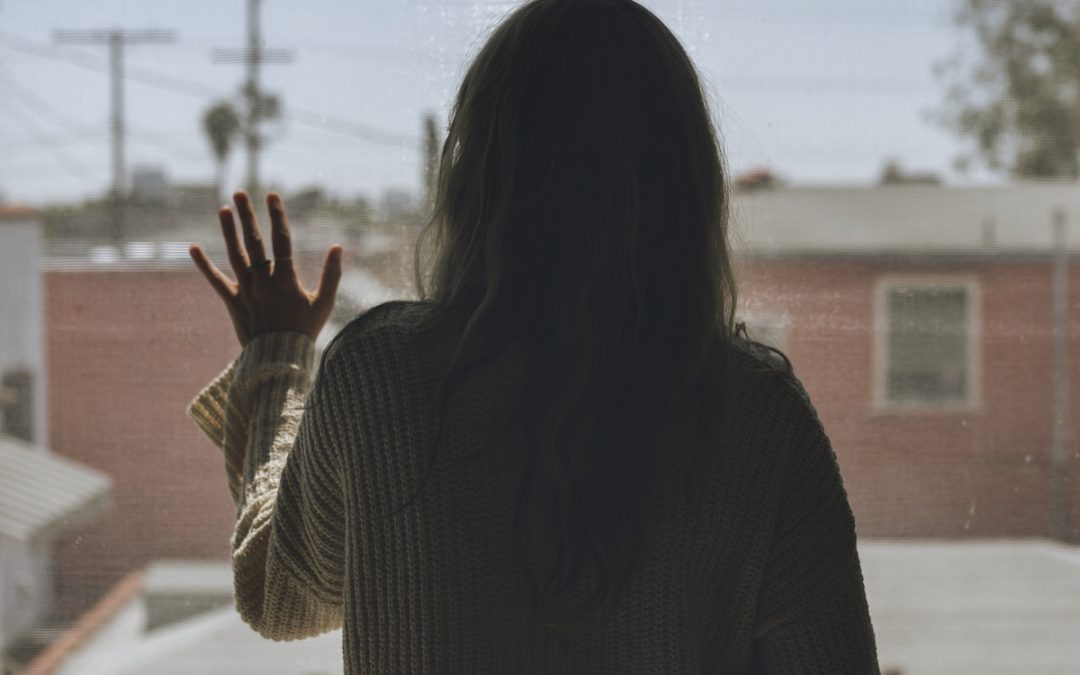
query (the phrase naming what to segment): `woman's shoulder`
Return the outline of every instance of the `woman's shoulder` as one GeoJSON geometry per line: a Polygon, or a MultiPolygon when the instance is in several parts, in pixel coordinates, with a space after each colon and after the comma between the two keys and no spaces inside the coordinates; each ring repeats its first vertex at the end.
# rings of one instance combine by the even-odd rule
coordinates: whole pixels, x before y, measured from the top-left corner
{"type": "Polygon", "coordinates": [[[426,348],[420,345],[422,335],[430,332],[437,316],[432,303],[407,300],[393,300],[375,305],[358,314],[342,327],[324,348],[320,368],[338,362],[354,363],[358,361],[382,363],[392,367],[394,363],[398,365],[412,353],[421,352],[426,348]]]}
{"type": "Polygon", "coordinates": [[[739,336],[735,336],[730,343],[729,352],[732,358],[732,366],[735,371],[745,374],[756,374],[770,373],[790,375],[792,370],[790,361],[782,351],[753,340],[739,336]]]}
{"type": "Polygon", "coordinates": [[[369,331],[381,328],[401,328],[418,327],[433,317],[435,309],[435,303],[415,300],[392,300],[375,305],[366,309],[355,317],[342,329],[341,333],[348,333],[369,331]]]}
{"type": "Polygon", "coordinates": [[[729,384],[740,389],[766,389],[790,387],[797,383],[791,362],[782,351],[755,341],[736,336],[730,343],[728,350],[727,376],[729,384]]]}
{"type": "Polygon", "coordinates": [[[820,421],[807,390],[797,375],[791,362],[783,352],[760,343],[741,338],[732,341],[728,352],[730,357],[727,382],[731,405],[738,410],[735,418],[745,422],[767,419],[772,423],[782,420],[786,423],[811,428],[820,426],[820,421]]]}
{"type": "Polygon", "coordinates": [[[436,317],[435,306],[429,302],[409,300],[392,300],[375,305],[363,311],[350,320],[335,336],[334,341],[342,344],[351,342],[358,338],[371,338],[384,337],[400,339],[405,336],[418,333],[430,326],[436,317]]]}

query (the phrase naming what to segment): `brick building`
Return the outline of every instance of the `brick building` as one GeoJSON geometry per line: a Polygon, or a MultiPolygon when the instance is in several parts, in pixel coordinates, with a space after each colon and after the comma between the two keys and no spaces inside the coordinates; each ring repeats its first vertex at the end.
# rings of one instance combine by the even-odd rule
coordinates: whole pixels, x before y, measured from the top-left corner
{"type": "MultiPolygon", "coordinates": [[[[743,314],[755,333],[782,346],[812,395],[836,449],[863,537],[1046,537],[1065,522],[1068,541],[1080,542],[1080,462],[1075,433],[1054,439],[1055,419],[1080,420],[1080,395],[1072,395],[1068,416],[1056,411],[1054,285],[1052,211],[1060,209],[1068,223],[1080,220],[1080,196],[1074,186],[1044,184],[962,189],[931,185],[851,189],[775,188],[737,194],[735,206],[743,314]]],[[[45,276],[50,431],[53,448],[113,476],[115,508],[104,520],[57,545],[61,600],[74,613],[126,573],[156,559],[226,559],[233,517],[219,458],[182,413],[189,398],[237,353],[234,336],[211,290],[186,259],[98,264],[54,258],[45,276]]],[[[1066,238],[1068,383],[1080,382],[1080,226],[1066,238]]],[[[406,259],[384,250],[381,257],[354,266],[351,296],[376,301],[378,284],[405,289],[406,259]]]]}
{"type": "MultiPolygon", "coordinates": [[[[186,245],[156,245],[156,257],[148,255],[151,246],[129,247],[139,255],[109,254],[88,246],[81,257],[69,255],[75,248],[66,242],[63,255],[50,257],[44,275],[45,313],[50,435],[54,450],[114,477],[113,508],[94,524],[60,540],[56,545],[57,607],[61,617],[73,618],[122,577],[154,560],[227,560],[235,510],[225,487],[222,458],[184,414],[190,399],[240,352],[224,307],[188,258],[186,245]]],[[[396,295],[381,282],[400,262],[397,251],[374,245],[349,249],[354,261],[339,286],[340,320],[364,306],[396,295]]],[[[294,252],[309,289],[314,286],[325,249],[314,246],[294,252]]],[[[328,339],[334,327],[330,324],[322,339],[328,339]]]]}
{"type": "Polygon", "coordinates": [[[742,196],[736,204],[742,302],[751,329],[785,349],[816,404],[838,456],[861,535],[877,537],[1054,537],[1080,543],[1080,448],[1075,430],[1080,411],[1080,193],[1074,185],[1022,184],[999,187],[955,189],[932,186],[899,186],[864,189],[789,189],[756,191],[742,196]],[[1069,311],[1054,316],[1055,264],[1063,271],[1057,291],[1069,311]],[[1055,410],[1055,384],[1067,386],[1067,415],[1055,410]],[[1063,334],[1066,353],[1055,355],[1055,330],[1063,334]],[[1061,221],[1065,246],[1055,242],[1054,220],[1061,221]],[[1063,433],[1057,440],[1053,431],[1060,417],[1063,433]]]}

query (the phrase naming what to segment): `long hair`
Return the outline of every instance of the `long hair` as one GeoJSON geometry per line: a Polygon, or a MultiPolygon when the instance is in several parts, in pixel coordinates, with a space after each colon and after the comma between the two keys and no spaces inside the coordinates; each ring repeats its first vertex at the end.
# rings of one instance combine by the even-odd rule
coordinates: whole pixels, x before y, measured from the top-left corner
{"type": "Polygon", "coordinates": [[[644,554],[656,469],[675,449],[668,439],[676,427],[696,423],[699,430],[719,411],[703,402],[703,393],[734,332],[735,282],[728,242],[728,194],[720,146],[698,76],[680,42],[651,12],[631,0],[531,0],[512,13],[493,33],[467,71],[455,101],[442,154],[432,215],[416,246],[416,283],[421,298],[433,305],[437,322],[452,321],[462,330],[439,394],[441,417],[429,461],[434,462],[450,389],[469,371],[515,340],[528,346],[527,384],[518,407],[529,447],[515,514],[515,554],[532,590],[533,608],[548,617],[548,625],[564,625],[613,606],[644,554]],[[527,501],[541,485],[547,485],[557,550],[549,569],[533,569],[524,557],[523,520],[527,501]],[[580,610],[570,621],[553,621],[555,603],[582,590],[580,610]]]}

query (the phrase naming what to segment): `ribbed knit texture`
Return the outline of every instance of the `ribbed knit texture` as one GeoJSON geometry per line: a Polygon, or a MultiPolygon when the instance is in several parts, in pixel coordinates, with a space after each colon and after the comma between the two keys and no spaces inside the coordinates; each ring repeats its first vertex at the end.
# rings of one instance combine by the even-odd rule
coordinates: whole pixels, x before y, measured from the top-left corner
{"type": "MultiPolygon", "coordinates": [[[[298,333],[270,333],[254,338],[236,360],[192,401],[187,413],[224,452],[227,480],[239,514],[232,543],[237,608],[244,620],[265,637],[282,640],[307,637],[342,626],[346,673],[764,673],[877,674],[876,648],[856,548],[855,524],[831,445],[799,381],[769,368],[767,352],[743,346],[733,352],[730,412],[717,462],[706,477],[701,517],[687,513],[680,471],[661,471],[650,522],[651,545],[614,613],[601,626],[574,632],[567,641],[529,621],[527,585],[512,555],[513,511],[525,447],[509,406],[523,385],[524,351],[513,346],[469,376],[450,399],[438,460],[422,494],[410,508],[392,516],[420,484],[437,422],[436,389],[448,362],[453,336],[420,332],[423,303],[390,303],[374,308],[352,324],[331,349],[312,385],[313,341],[298,333]]],[[[545,560],[551,538],[538,517],[527,521],[528,554],[545,560]]],[[[526,514],[539,514],[538,502],[526,514]]]]}

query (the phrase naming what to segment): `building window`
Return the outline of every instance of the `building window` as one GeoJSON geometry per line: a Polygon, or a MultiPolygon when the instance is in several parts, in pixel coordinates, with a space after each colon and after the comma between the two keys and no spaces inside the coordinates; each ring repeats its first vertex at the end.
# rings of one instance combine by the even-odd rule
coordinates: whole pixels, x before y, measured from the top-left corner
{"type": "Polygon", "coordinates": [[[3,373],[0,377],[0,432],[30,442],[34,441],[33,427],[34,423],[33,410],[33,373],[27,369],[17,369],[3,373]]]}
{"type": "Polygon", "coordinates": [[[886,407],[969,407],[975,404],[975,356],[977,347],[976,288],[974,282],[893,281],[882,284],[878,311],[879,367],[878,402],[886,407]]]}

